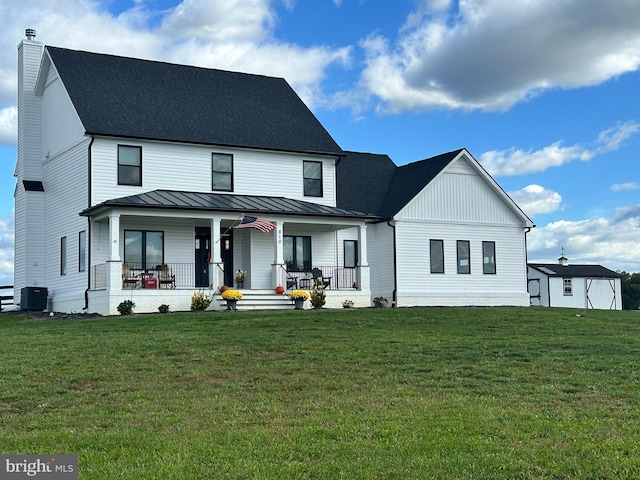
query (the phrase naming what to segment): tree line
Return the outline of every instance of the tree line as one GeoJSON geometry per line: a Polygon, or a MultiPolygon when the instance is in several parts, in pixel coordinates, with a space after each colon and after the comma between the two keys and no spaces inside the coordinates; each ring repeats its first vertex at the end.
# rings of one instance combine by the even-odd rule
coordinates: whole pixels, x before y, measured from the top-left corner
{"type": "Polygon", "coordinates": [[[628,273],[623,271],[618,273],[621,275],[622,293],[622,304],[624,310],[636,310],[640,308],[640,273],[628,273]]]}

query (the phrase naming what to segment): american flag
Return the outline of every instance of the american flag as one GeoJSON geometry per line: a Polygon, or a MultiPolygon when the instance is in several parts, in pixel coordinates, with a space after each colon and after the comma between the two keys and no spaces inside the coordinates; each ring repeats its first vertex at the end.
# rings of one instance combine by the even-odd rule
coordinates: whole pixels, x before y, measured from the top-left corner
{"type": "Polygon", "coordinates": [[[277,226],[275,223],[264,219],[250,216],[244,216],[240,224],[233,228],[256,228],[264,233],[268,233],[277,226]]]}

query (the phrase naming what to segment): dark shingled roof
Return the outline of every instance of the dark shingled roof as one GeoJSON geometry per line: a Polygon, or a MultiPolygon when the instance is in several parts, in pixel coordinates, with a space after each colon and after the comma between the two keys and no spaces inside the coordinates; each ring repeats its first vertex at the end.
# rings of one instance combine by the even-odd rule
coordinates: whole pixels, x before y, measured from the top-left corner
{"type": "Polygon", "coordinates": [[[558,263],[528,263],[528,266],[533,268],[547,275],[554,275],[565,277],[583,277],[606,278],[620,278],[621,275],[611,270],[599,265],[580,264],[572,265],[571,264],[564,266],[558,263]]]}
{"type": "Polygon", "coordinates": [[[189,210],[224,211],[261,215],[276,214],[314,216],[323,216],[345,218],[371,219],[375,217],[361,212],[281,197],[277,197],[208,193],[165,190],[156,190],[140,194],[108,200],[84,210],[80,215],[89,216],[104,208],[119,207],[154,208],[189,210]]]}
{"type": "Polygon", "coordinates": [[[296,152],[342,154],[342,150],[284,79],[86,52],[47,46],[46,50],[50,56],[88,134],[159,140],[296,152]]]}
{"type": "Polygon", "coordinates": [[[462,149],[398,167],[393,162],[388,156],[368,153],[346,152],[346,157],[341,158],[337,166],[337,205],[342,208],[354,209],[377,215],[383,219],[389,218],[396,214],[430,182],[453,160],[458,156],[462,149]]]}

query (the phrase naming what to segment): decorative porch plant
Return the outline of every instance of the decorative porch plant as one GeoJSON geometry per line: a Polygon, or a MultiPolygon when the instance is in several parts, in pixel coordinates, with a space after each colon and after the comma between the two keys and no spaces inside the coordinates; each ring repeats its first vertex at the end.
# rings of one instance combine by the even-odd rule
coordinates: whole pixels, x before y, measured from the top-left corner
{"type": "Polygon", "coordinates": [[[238,290],[232,289],[226,289],[221,295],[223,299],[227,301],[227,310],[235,310],[237,309],[236,305],[237,301],[241,300],[243,296],[242,292],[238,290]]]}
{"type": "Polygon", "coordinates": [[[206,310],[209,306],[211,302],[211,298],[207,296],[201,291],[196,291],[192,297],[191,302],[191,311],[202,311],[206,310]]]}
{"type": "Polygon", "coordinates": [[[247,271],[242,270],[238,270],[235,275],[235,279],[238,285],[238,288],[244,288],[244,282],[246,277],[247,271]]]}
{"type": "Polygon", "coordinates": [[[295,309],[303,309],[304,303],[309,297],[309,293],[304,290],[294,290],[289,294],[289,298],[295,302],[295,309]]]}
{"type": "Polygon", "coordinates": [[[311,302],[314,309],[319,309],[323,307],[326,302],[326,295],[323,288],[314,287],[311,293],[311,302]]]}

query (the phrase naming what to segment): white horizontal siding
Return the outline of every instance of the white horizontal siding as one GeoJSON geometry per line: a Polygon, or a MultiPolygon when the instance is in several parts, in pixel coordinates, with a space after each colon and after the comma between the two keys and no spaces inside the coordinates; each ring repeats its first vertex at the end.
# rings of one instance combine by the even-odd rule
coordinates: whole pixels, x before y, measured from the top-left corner
{"type": "Polygon", "coordinates": [[[211,153],[223,153],[232,154],[234,159],[233,192],[219,192],[250,195],[281,196],[333,206],[335,205],[335,168],[333,159],[319,156],[212,147],[206,146],[139,141],[108,139],[95,140],[92,151],[92,165],[93,205],[109,199],[136,194],[158,189],[211,192],[211,153]],[[142,146],[142,187],[124,186],[117,184],[117,144],[142,146]],[[323,161],[323,198],[305,197],[303,193],[303,160],[323,161]]]}
{"type": "Polygon", "coordinates": [[[370,277],[372,297],[374,298],[380,296],[386,298],[391,305],[394,287],[394,274],[393,229],[385,223],[380,223],[367,227],[368,253],[370,268],[370,277]]]}
{"type": "Polygon", "coordinates": [[[524,236],[521,228],[503,226],[501,227],[432,222],[396,222],[397,250],[396,257],[398,272],[397,285],[399,298],[404,296],[416,299],[430,297],[455,298],[456,304],[478,304],[478,298],[487,297],[496,297],[498,302],[505,302],[504,298],[517,298],[517,304],[522,304],[524,298],[528,299],[526,278],[524,236]],[[430,239],[444,240],[444,252],[445,274],[431,274],[430,269],[430,239]],[[470,242],[471,274],[457,274],[457,240],[466,240],[470,242]],[[496,274],[483,274],[482,241],[495,241],[496,253],[496,274]]]}
{"type": "Polygon", "coordinates": [[[55,69],[51,67],[42,96],[42,154],[52,156],[69,147],[83,137],[84,129],[69,97],[55,69]]]}
{"type": "Polygon", "coordinates": [[[46,244],[45,249],[46,266],[45,271],[45,284],[53,301],[53,307],[64,305],[65,311],[80,311],[84,305],[83,298],[87,283],[89,268],[84,272],[78,272],[79,232],[84,230],[88,236],[88,225],[86,217],[80,217],[79,212],[87,206],[88,198],[87,175],[79,172],[87,172],[87,149],[88,141],[77,145],[58,156],[52,157],[44,163],[43,170],[47,201],[44,218],[46,244]],[[67,275],[60,275],[60,240],[63,236],[67,238],[67,275]]]}

